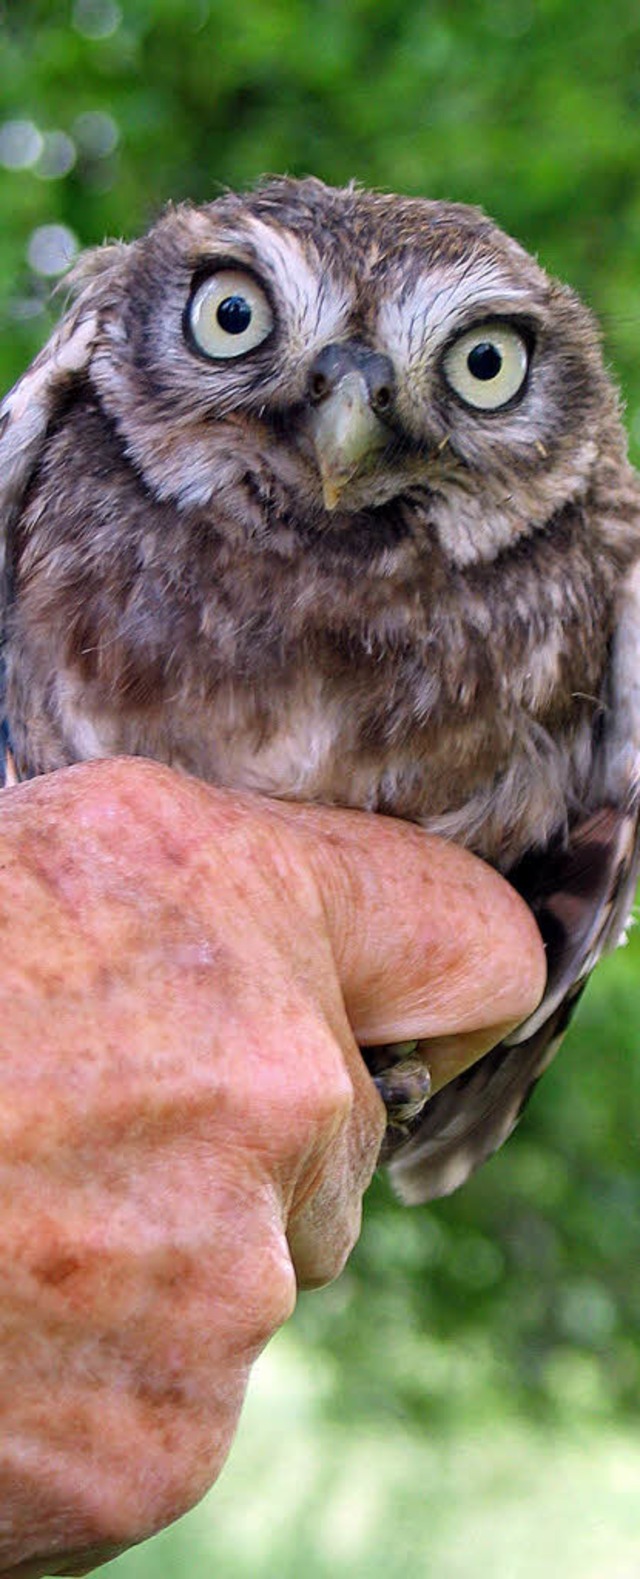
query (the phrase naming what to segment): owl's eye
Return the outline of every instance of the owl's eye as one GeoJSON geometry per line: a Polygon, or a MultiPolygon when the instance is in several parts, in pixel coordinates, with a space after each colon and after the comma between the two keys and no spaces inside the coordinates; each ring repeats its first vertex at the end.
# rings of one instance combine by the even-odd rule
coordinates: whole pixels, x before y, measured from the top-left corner
{"type": "Polygon", "coordinates": [[[448,382],[455,392],[468,406],[487,411],[498,410],[514,398],[523,386],[529,366],[529,349],[525,338],[513,326],[499,321],[488,321],[465,332],[450,346],[444,357],[443,369],[448,382]]]}
{"type": "Polygon", "coordinates": [[[187,309],[188,329],[196,347],[208,357],[215,359],[230,359],[240,357],[257,348],[267,337],[273,326],[273,313],[265,292],[251,274],[239,269],[222,269],[206,279],[195,292],[187,309]]]}

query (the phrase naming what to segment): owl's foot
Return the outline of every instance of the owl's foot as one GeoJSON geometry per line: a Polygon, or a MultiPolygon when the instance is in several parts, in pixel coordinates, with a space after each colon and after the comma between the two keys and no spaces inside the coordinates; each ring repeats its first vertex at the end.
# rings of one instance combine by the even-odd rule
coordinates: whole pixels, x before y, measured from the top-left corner
{"type": "Polygon", "coordinates": [[[419,1117],[431,1093],[431,1080],[430,1071],[418,1052],[418,1040],[406,1041],[365,1049],[365,1058],[374,1082],[387,1110],[389,1128],[404,1135],[409,1133],[415,1119],[419,1117]]]}

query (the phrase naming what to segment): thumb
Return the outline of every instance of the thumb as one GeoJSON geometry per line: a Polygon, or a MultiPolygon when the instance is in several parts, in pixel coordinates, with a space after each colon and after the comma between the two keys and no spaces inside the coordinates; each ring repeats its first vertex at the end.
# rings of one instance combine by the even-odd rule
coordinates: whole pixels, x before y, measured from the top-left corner
{"type": "Polygon", "coordinates": [[[362,1046],[414,1038],[435,1040],[429,1058],[434,1090],[473,1061],[536,1008],[544,989],[546,971],[543,944],[530,910],[502,876],[477,857],[414,826],[375,814],[287,806],[287,815],[296,812],[297,830],[308,839],[308,858],[319,887],[349,1021],[356,1039],[362,1046]]]}

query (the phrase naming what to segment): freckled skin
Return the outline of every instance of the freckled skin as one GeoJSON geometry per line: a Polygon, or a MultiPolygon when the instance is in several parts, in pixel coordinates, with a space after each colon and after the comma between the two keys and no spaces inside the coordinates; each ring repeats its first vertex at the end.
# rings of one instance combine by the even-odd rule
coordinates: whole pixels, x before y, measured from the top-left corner
{"type": "Polygon", "coordinates": [[[294,1304],[296,1280],[311,1287],[337,1274],[358,1232],[361,1198],[378,1155],[385,1117],[353,1036],[380,1041],[408,1028],[434,1037],[434,1077],[441,1078],[437,1040],[457,1031],[458,1068],[531,1008],[542,987],[545,963],[531,916],[503,880],[468,854],[387,819],[231,796],[144,762],[87,764],[7,791],[0,800],[0,870],[12,903],[2,923],[0,1133],[0,1571],[18,1578],[93,1567],[185,1512],[213,1481],[229,1448],[251,1362],[294,1304]],[[387,907],[396,904],[402,871],[407,904],[390,939],[387,907]],[[478,929],[468,891],[491,920],[478,929]],[[459,971],[461,938],[471,965],[459,971]]]}

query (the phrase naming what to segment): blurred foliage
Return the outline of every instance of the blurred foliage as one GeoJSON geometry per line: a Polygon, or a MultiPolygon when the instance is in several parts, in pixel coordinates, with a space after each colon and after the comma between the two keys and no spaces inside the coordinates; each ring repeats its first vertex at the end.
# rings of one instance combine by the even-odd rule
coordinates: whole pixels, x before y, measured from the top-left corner
{"type": "MultiPolygon", "coordinates": [[[[0,375],[5,386],[18,374],[48,331],[56,249],[139,233],[168,198],[212,199],[221,186],[251,183],[263,170],[304,173],[479,203],[583,294],[602,318],[608,352],[627,399],[632,442],[640,450],[640,17],[635,0],[406,0],[185,0],[8,0],[0,10],[0,310],[6,330],[0,342],[0,375]]],[[[380,1180],[368,1198],[365,1233],[349,1269],[335,1287],[300,1302],[297,1333],[309,1352],[330,1362],[325,1407],[343,1421],[365,1415],[381,1426],[439,1431],[518,1409],[554,1421],[638,1413],[640,1405],[640,1189],[636,1148],[640,1116],[640,942],[633,938],[591,985],[561,1058],[546,1077],[514,1140],[462,1193],[432,1209],[404,1211],[380,1180]]]]}
{"type": "Polygon", "coordinates": [[[640,1446],[637,1432],[623,1423],[586,1430],[535,1425],[493,1407],[474,1420],[463,1417],[454,1433],[387,1417],[383,1431],[371,1410],[346,1414],[342,1423],[326,1417],[327,1353],[316,1356],[287,1329],[274,1342],[258,1364],[233,1454],[216,1488],[197,1509],[166,1532],[100,1572],[105,1579],[169,1579],[211,1574],[231,1579],[325,1579],[479,1579],[542,1579],[637,1579],[640,1446]]]}

